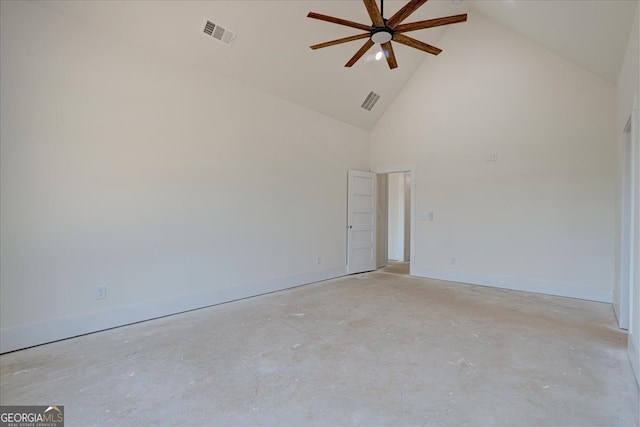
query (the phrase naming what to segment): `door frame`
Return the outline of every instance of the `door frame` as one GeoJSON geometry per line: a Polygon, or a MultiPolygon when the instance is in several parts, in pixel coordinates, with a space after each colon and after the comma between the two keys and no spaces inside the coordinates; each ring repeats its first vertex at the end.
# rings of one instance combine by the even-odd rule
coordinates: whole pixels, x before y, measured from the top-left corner
{"type": "Polygon", "coordinates": [[[411,202],[410,213],[411,217],[410,222],[410,247],[409,276],[415,268],[415,239],[416,217],[415,213],[416,211],[416,165],[393,165],[391,166],[380,166],[372,167],[371,171],[379,175],[384,175],[392,173],[397,173],[410,172],[411,176],[411,202]]]}
{"type": "Polygon", "coordinates": [[[634,246],[633,242],[634,228],[633,220],[634,214],[634,186],[634,149],[633,145],[635,129],[633,117],[630,117],[625,126],[623,134],[620,169],[621,173],[620,226],[620,259],[618,281],[615,291],[613,304],[619,327],[623,329],[629,329],[630,315],[632,311],[632,301],[631,297],[634,273],[633,259],[634,255],[634,246]]]}

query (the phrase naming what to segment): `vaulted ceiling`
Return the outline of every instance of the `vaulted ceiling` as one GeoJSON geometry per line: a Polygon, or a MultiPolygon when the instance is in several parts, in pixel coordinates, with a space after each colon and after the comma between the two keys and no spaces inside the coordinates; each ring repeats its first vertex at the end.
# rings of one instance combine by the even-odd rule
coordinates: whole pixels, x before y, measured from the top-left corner
{"type": "MultiPolygon", "coordinates": [[[[139,46],[175,60],[184,61],[211,73],[212,78],[222,75],[366,130],[371,129],[421,63],[438,58],[405,46],[393,44],[399,68],[390,70],[384,60],[378,62],[373,57],[380,47],[374,46],[352,69],[343,66],[362,44],[361,40],[312,51],[310,45],[360,33],[355,29],[307,18],[307,12],[312,11],[369,25],[370,19],[361,0],[325,0],[303,1],[292,0],[168,1],[72,1],[38,0],[37,4],[139,46]],[[236,33],[235,41],[230,48],[203,34],[202,27],[206,18],[236,33]],[[371,90],[382,96],[372,111],[363,110],[360,105],[371,90]]],[[[463,13],[483,14],[612,83],[616,83],[638,1],[633,0],[431,0],[404,22],[409,22],[463,13]]],[[[463,23],[413,32],[411,36],[435,46],[445,31],[454,31],[463,23]]],[[[384,4],[386,18],[406,4],[405,0],[388,0],[384,4]]]]}

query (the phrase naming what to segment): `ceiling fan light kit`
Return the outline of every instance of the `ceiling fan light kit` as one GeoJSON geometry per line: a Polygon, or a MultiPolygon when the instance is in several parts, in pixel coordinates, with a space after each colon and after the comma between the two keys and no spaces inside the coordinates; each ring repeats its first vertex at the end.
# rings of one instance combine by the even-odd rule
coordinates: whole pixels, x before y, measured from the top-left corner
{"type": "Polygon", "coordinates": [[[372,30],[370,38],[374,43],[381,44],[386,43],[392,40],[393,36],[393,32],[389,29],[384,27],[377,27],[372,30]]]}
{"type": "Polygon", "coordinates": [[[318,44],[312,45],[311,49],[318,49],[361,39],[369,39],[365,43],[347,63],[344,67],[351,67],[375,44],[380,44],[391,70],[398,67],[393,49],[392,41],[435,55],[437,55],[443,50],[405,35],[402,33],[423,29],[463,22],[467,21],[467,14],[463,14],[403,24],[402,22],[429,0],[411,0],[388,20],[383,17],[384,5],[384,0],[380,0],[380,10],[374,0],[362,0],[372,22],[371,26],[322,14],[310,12],[307,17],[359,29],[367,32],[318,44]]]}

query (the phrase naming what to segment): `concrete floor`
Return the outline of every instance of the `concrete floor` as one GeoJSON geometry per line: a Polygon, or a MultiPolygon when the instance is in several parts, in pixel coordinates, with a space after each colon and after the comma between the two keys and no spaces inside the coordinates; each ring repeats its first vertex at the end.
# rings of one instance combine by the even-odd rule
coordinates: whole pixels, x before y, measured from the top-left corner
{"type": "Polygon", "coordinates": [[[409,274],[410,270],[409,262],[398,262],[389,260],[387,263],[387,266],[379,270],[379,271],[387,273],[407,275],[409,274]]]}
{"type": "Polygon", "coordinates": [[[352,276],[97,333],[0,356],[0,404],[64,404],[67,426],[220,425],[308,426],[371,425],[401,426],[416,425],[593,426],[638,425],[639,395],[627,356],[625,333],[616,328],[611,305],[407,277],[382,271],[352,276]]]}

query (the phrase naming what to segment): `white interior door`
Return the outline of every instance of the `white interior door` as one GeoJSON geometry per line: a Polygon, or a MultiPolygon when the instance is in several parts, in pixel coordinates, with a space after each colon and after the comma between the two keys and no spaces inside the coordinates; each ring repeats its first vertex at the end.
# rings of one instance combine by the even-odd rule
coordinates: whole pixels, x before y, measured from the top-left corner
{"type": "Polygon", "coordinates": [[[347,248],[347,273],[351,274],[374,270],[376,269],[376,189],[377,174],[368,172],[348,170],[348,225],[347,248]]]}

